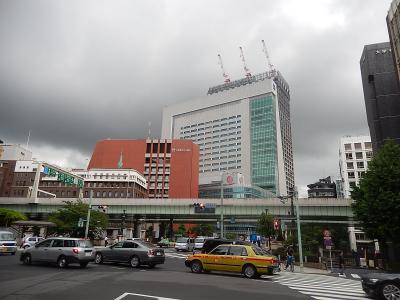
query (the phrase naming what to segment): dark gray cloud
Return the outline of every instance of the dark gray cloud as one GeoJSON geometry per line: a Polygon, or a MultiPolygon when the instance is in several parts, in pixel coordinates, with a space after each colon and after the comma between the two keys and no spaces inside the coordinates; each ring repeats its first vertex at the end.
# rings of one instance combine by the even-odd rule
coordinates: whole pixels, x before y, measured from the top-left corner
{"type": "Polygon", "coordinates": [[[204,95],[209,86],[221,83],[222,79],[215,54],[222,53],[227,72],[235,79],[244,76],[237,47],[242,45],[252,73],[264,72],[266,64],[259,40],[265,39],[274,63],[292,87],[292,124],[294,140],[296,181],[301,187],[323,176],[338,174],[338,142],[342,135],[368,134],[359,69],[359,60],[363,45],[388,40],[385,17],[391,0],[380,1],[368,0],[250,1],[34,1],[2,0],[0,5],[0,137],[8,142],[25,143],[28,131],[32,131],[31,145],[36,156],[67,165],[83,165],[90,154],[96,141],[105,138],[142,138],[148,135],[148,122],[152,121],[152,135],[158,136],[160,132],[162,106],[204,95]]]}

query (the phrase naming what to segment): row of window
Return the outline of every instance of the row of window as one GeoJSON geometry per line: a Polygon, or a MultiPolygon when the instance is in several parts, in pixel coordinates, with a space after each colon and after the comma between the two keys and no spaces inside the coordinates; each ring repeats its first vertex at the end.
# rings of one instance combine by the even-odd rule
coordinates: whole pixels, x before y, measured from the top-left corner
{"type": "Polygon", "coordinates": [[[217,119],[210,121],[203,122],[186,126],[182,127],[181,126],[181,130],[190,128],[194,128],[198,126],[202,126],[210,124],[214,124],[220,122],[237,119],[240,119],[241,117],[241,115],[233,115],[233,116],[221,118],[222,119],[217,119]]]}
{"type": "MultiPolygon", "coordinates": [[[[357,178],[355,176],[355,172],[347,172],[348,177],[349,179],[353,179],[357,178]]],[[[363,171],[359,171],[358,173],[357,171],[358,177],[359,178],[360,178],[366,173],[363,171]]]]}
{"type": "MultiPolygon", "coordinates": [[[[190,130],[181,131],[181,134],[189,134],[193,132],[199,132],[204,130],[218,128],[234,125],[241,123],[241,120],[236,120],[238,121],[232,121],[219,124],[212,125],[204,127],[195,128],[190,130]]],[[[236,126],[232,127],[235,128],[235,127],[236,126]]],[[[215,132],[214,130],[213,132],[215,132]]]]}
{"type": "Polygon", "coordinates": [[[237,126],[230,127],[228,128],[219,130],[215,130],[206,132],[202,132],[189,135],[190,134],[185,135],[185,134],[181,132],[180,135],[181,138],[186,139],[193,139],[193,138],[206,136],[205,139],[222,137],[225,136],[229,136],[236,133],[241,133],[241,131],[236,131],[237,129],[241,129],[241,125],[239,125],[237,126]],[[215,135],[211,137],[209,135],[207,138],[207,135],[215,134],[216,133],[223,133],[220,135],[215,135]]]}
{"type": "Polygon", "coordinates": [[[201,173],[210,172],[221,171],[235,169],[239,169],[242,167],[238,165],[233,165],[235,166],[231,166],[215,168],[201,169],[200,171],[201,173]]]}
{"type": "Polygon", "coordinates": [[[353,150],[351,149],[359,150],[363,149],[362,144],[364,144],[364,149],[372,149],[372,143],[370,142],[363,142],[365,143],[358,142],[358,143],[351,144],[353,143],[348,143],[344,144],[344,149],[347,150],[353,150]]]}
{"type": "MultiPolygon", "coordinates": [[[[357,169],[362,169],[366,168],[366,167],[363,161],[359,162],[356,162],[357,169]]],[[[354,163],[352,162],[346,162],[347,169],[354,169],[354,163]]]]}
{"type": "MultiPolygon", "coordinates": [[[[345,153],[346,159],[364,159],[364,157],[363,152],[355,152],[355,156],[353,152],[347,152],[349,153],[345,153]]],[[[372,151],[366,151],[365,153],[365,157],[368,159],[372,158],[373,154],[372,151]]]]}

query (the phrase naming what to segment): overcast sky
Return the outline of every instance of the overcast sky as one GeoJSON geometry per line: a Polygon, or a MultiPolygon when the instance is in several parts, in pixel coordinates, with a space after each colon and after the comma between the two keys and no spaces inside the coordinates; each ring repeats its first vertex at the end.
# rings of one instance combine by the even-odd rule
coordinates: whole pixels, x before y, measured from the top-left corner
{"type": "Polygon", "coordinates": [[[339,140],[341,136],[369,134],[366,118],[359,64],[363,46],[367,44],[389,41],[385,19],[391,0],[331,0],[193,1],[86,1],[56,0],[37,1],[0,0],[0,139],[8,143],[26,144],[28,133],[31,129],[30,147],[36,158],[68,167],[85,167],[97,140],[107,138],[145,138],[148,133],[148,121],[152,122],[151,131],[153,137],[159,137],[161,129],[161,114],[163,106],[205,95],[209,87],[224,82],[216,59],[218,52],[222,55],[227,73],[234,80],[245,76],[237,48],[242,45],[251,73],[265,72],[267,65],[260,40],[265,39],[273,63],[281,72],[291,86],[292,133],[294,140],[295,178],[302,195],[305,195],[305,186],[325,176],[337,177],[339,140]]]}

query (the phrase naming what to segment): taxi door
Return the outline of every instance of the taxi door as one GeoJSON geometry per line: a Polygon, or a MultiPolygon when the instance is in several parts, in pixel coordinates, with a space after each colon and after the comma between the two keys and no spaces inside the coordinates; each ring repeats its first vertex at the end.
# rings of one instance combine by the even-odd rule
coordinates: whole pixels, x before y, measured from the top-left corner
{"type": "Polygon", "coordinates": [[[210,252],[204,260],[204,264],[206,265],[206,269],[209,270],[226,271],[226,262],[228,258],[227,253],[228,255],[229,246],[227,245],[220,245],[210,252]]]}
{"type": "Polygon", "coordinates": [[[245,263],[247,259],[247,251],[245,247],[241,246],[230,246],[226,261],[227,268],[232,272],[240,272],[242,271],[242,267],[245,263]]]}

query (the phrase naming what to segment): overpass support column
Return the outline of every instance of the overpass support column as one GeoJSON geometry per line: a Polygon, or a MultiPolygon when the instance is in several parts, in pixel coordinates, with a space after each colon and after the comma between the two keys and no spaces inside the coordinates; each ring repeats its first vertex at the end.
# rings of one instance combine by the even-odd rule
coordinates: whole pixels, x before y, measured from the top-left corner
{"type": "Polygon", "coordinates": [[[133,231],[133,235],[135,238],[139,238],[140,236],[140,228],[137,218],[135,218],[135,220],[133,222],[132,227],[133,231]]]}
{"type": "Polygon", "coordinates": [[[354,226],[349,226],[348,229],[349,239],[350,245],[350,249],[353,251],[357,251],[356,238],[355,234],[355,230],[354,226]]]}
{"type": "Polygon", "coordinates": [[[172,239],[173,237],[173,218],[170,218],[169,223],[169,238],[172,239]]]}

